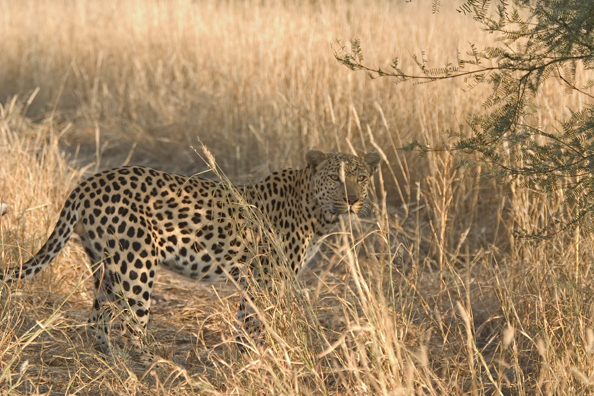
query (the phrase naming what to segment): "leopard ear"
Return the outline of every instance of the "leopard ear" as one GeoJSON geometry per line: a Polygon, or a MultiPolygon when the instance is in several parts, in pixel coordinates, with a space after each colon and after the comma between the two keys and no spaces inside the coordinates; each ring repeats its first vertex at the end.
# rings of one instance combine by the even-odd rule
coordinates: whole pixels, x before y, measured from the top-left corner
{"type": "Polygon", "coordinates": [[[320,163],[326,159],[326,154],[319,150],[310,150],[305,154],[306,161],[310,167],[311,167],[315,169],[320,163]]]}
{"type": "Polygon", "coordinates": [[[370,176],[374,174],[379,168],[379,163],[381,158],[378,152],[370,152],[366,154],[365,153],[364,160],[365,162],[369,171],[370,176]]]}

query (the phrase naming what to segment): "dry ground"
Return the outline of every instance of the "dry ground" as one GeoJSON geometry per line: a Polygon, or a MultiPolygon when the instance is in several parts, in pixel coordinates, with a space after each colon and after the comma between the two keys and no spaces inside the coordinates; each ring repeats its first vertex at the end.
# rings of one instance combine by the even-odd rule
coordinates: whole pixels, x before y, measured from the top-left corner
{"type": "MultiPolygon", "coordinates": [[[[333,59],[331,45],[358,36],[371,63],[385,66],[396,53],[413,72],[411,54],[423,50],[434,65],[453,60],[470,40],[480,45],[489,42],[469,19],[443,6],[440,15],[431,14],[430,2],[342,1],[294,3],[191,1],[0,1],[0,203],[9,204],[9,213],[0,218],[0,266],[21,265],[48,237],[67,192],[83,177],[96,170],[132,162],[188,174],[204,170],[199,141],[211,149],[228,177],[236,181],[256,180],[274,169],[303,166],[305,150],[380,151],[385,159],[372,195],[376,213],[333,238],[295,283],[280,284],[277,297],[262,295],[261,306],[267,325],[267,348],[239,354],[232,344],[237,293],[231,286],[217,290],[161,273],[157,284],[150,333],[164,362],[147,370],[122,352],[109,359],[95,353],[84,328],[92,296],[89,267],[79,244],[71,241],[51,267],[33,280],[2,289],[0,315],[0,394],[210,394],[355,395],[440,394],[569,395],[593,393],[592,240],[583,228],[562,233],[535,246],[513,239],[510,231],[516,224],[529,229],[547,224],[552,213],[568,216],[561,196],[548,200],[517,185],[502,186],[476,178],[478,168],[462,173],[449,153],[432,153],[422,157],[399,150],[405,142],[417,140],[434,146],[449,138],[442,132],[463,122],[469,112],[479,110],[485,89],[464,90],[464,81],[418,85],[398,85],[347,71],[333,59]]],[[[571,107],[580,110],[581,97],[565,95],[562,88],[547,86],[534,122],[555,129],[571,107]]]]}

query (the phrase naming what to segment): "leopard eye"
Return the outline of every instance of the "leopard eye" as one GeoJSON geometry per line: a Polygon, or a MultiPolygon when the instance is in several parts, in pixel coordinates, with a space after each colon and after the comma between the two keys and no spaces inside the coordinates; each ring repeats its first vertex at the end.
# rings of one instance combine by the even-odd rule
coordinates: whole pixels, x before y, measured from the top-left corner
{"type": "Polygon", "coordinates": [[[339,181],[340,179],[338,175],[332,174],[333,175],[329,175],[330,179],[334,181],[339,181]]]}
{"type": "Polygon", "coordinates": [[[358,181],[361,182],[363,182],[367,180],[367,176],[363,175],[362,175],[358,177],[358,181]]]}

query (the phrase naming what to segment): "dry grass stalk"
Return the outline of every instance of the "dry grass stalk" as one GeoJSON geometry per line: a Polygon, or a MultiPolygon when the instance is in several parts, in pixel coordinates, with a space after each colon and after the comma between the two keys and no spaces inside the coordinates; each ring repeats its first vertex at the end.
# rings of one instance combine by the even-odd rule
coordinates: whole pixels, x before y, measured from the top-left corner
{"type": "MultiPolygon", "coordinates": [[[[584,394],[592,392],[593,336],[590,258],[594,252],[587,228],[560,234],[543,244],[531,245],[512,240],[511,230],[515,223],[527,229],[548,224],[551,212],[571,216],[562,199],[547,200],[514,184],[508,188],[457,173],[451,157],[433,154],[421,158],[398,150],[406,140],[435,144],[443,139],[442,130],[455,127],[481,102],[479,89],[464,95],[457,85],[396,86],[387,81],[370,81],[337,66],[328,47],[331,40],[359,37],[369,49],[367,57],[386,64],[396,45],[401,51],[429,48],[430,57],[446,58],[471,37],[481,41],[472,24],[444,11],[438,18],[416,3],[339,1],[328,3],[289,4],[250,2],[50,2],[0,2],[1,33],[0,96],[7,99],[0,109],[0,203],[8,203],[10,211],[0,218],[0,261],[2,266],[22,264],[45,239],[69,190],[86,171],[129,162],[147,164],[190,174],[209,167],[225,170],[235,181],[257,178],[276,168],[303,164],[303,153],[310,147],[362,152],[375,147],[385,160],[376,185],[372,220],[344,224],[298,281],[279,284],[275,297],[263,292],[257,308],[267,327],[267,347],[240,355],[232,345],[237,295],[232,287],[214,290],[161,274],[155,291],[163,297],[155,307],[150,332],[166,364],[144,371],[122,353],[109,362],[93,353],[83,325],[91,302],[88,265],[79,245],[70,242],[53,267],[32,281],[2,290],[0,318],[0,390],[6,394],[78,393],[85,394],[331,394],[335,395],[396,394],[584,394]],[[198,136],[212,151],[206,165],[190,148],[198,136]]],[[[547,87],[539,122],[552,129],[576,99],[547,87]]]]}

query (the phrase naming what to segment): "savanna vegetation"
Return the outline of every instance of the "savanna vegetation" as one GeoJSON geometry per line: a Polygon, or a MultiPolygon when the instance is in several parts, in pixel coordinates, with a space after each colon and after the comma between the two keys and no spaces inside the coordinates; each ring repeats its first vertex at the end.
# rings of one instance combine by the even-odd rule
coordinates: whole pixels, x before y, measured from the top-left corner
{"type": "MultiPolygon", "coordinates": [[[[506,183],[480,178],[484,166],[469,154],[467,170],[458,167],[462,159],[446,150],[418,154],[401,150],[409,141],[436,148],[453,137],[443,131],[459,129],[470,113],[481,112],[490,87],[458,79],[422,84],[396,84],[387,79],[371,80],[338,64],[333,54],[356,36],[365,49],[365,62],[386,66],[399,54],[399,68],[412,75],[419,69],[411,54],[431,62],[454,62],[469,42],[487,47],[492,39],[473,19],[443,5],[433,14],[431,3],[387,1],[280,2],[27,0],[0,2],[0,203],[8,204],[9,212],[0,218],[0,263],[3,268],[24,263],[49,236],[68,191],[80,180],[94,171],[124,164],[141,164],[179,173],[212,175],[203,159],[202,143],[214,154],[219,169],[234,182],[257,180],[278,168],[304,166],[304,154],[309,148],[360,153],[377,150],[384,159],[372,193],[373,211],[358,222],[346,222],[295,282],[281,282],[277,295],[263,297],[259,304],[267,327],[266,348],[239,353],[233,342],[238,293],[232,286],[217,290],[160,272],[149,332],[163,361],[152,367],[140,367],[124,351],[108,359],[96,353],[85,329],[92,296],[90,268],[81,246],[71,241],[52,266],[33,280],[2,288],[0,315],[0,392],[4,394],[281,394],[310,395],[421,394],[586,394],[592,392],[594,339],[591,260],[594,252],[588,220],[537,241],[517,238],[514,230],[537,231],[558,220],[571,222],[576,215],[562,189],[548,195],[518,180],[506,183]]],[[[562,84],[544,84],[532,117],[545,132],[564,128],[562,122],[588,106],[589,95],[569,94],[562,84]]],[[[588,79],[586,70],[575,70],[575,86],[588,79]]]]}

